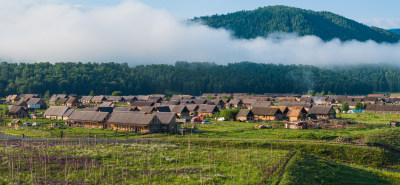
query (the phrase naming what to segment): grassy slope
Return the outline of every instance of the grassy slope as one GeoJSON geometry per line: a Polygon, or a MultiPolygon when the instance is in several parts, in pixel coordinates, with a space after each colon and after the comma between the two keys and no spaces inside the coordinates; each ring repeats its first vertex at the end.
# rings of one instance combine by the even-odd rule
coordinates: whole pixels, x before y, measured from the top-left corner
{"type": "Polygon", "coordinates": [[[372,185],[385,184],[400,184],[400,175],[395,173],[383,172],[376,170],[353,167],[335,162],[317,158],[309,155],[299,154],[292,159],[287,166],[285,175],[281,182],[282,185],[298,185],[305,184],[303,185],[322,184],[368,184],[372,185]]]}
{"type": "MultiPolygon", "coordinates": [[[[257,184],[262,181],[265,170],[277,165],[281,158],[288,153],[283,150],[273,150],[249,147],[244,148],[220,147],[212,147],[189,145],[161,144],[95,144],[81,143],[17,142],[0,142],[0,164],[11,164],[9,165],[0,165],[0,184],[78,184],[203,184],[219,184],[223,183],[232,184],[257,184]]],[[[278,179],[272,176],[265,182],[272,183],[278,179]]]]}

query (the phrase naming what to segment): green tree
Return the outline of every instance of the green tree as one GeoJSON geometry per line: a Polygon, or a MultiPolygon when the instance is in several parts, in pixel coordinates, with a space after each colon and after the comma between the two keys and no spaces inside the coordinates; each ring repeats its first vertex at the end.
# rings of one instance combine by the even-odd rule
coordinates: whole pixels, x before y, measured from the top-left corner
{"type": "Polygon", "coordinates": [[[346,112],[350,110],[348,102],[343,102],[342,107],[342,111],[346,111],[346,112]]]}
{"type": "Polygon", "coordinates": [[[113,91],[111,95],[114,96],[122,96],[122,92],[120,91],[113,91]]]}
{"type": "Polygon", "coordinates": [[[91,90],[89,95],[91,96],[95,96],[95,94],[93,90],[91,90]]]}
{"type": "Polygon", "coordinates": [[[359,102],[357,102],[355,106],[356,111],[357,110],[360,110],[365,109],[365,105],[363,103],[359,102]]]}
{"type": "Polygon", "coordinates": [[[232,119],[236,117],[240,110],[241,109],[225,109],[221,111],[219,115],[220,117],[224,117],[230,119],[232,119]]]}
{"type": "Polygon", "coordinates": [[[51,99],[50,98],[50,92],[48,89],[45,93],[43,98],[47,100],[51,99]]]}

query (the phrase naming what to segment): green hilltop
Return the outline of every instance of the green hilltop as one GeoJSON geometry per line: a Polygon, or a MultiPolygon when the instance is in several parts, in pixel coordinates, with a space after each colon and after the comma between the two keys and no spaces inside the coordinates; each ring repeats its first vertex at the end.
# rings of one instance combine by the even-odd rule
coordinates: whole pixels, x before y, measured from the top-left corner
{"type": "Polygon", "coordinates": [[[383,42],[394,43],[400,41],[400,35],[391,32],[377,27],[370,27],[339,15],[330,12],[322,11],[320,12],[284,6],[270,6],[248,11],[242,11],[221,15],[217,15],[198,17],[191,20],[202,23],[213,28],[224,28],[233,32],[235,37],[243,39],[250,39],[258,37],[265,37],[274,32],[296,33],[300,36],[313,35],[320,37],[323,41],[328,41],[338,37],[342,41],[356,40],[361,41],[373,40],[379,43],[383,42]]]}

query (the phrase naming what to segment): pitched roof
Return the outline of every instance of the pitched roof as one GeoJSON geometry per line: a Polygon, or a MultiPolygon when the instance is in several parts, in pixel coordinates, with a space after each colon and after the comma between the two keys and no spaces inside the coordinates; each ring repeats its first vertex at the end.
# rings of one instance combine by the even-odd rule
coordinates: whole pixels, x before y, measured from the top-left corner
{"type": "Polygon", "coordinates": [[[140,111],[140,112],[147,113],[151,113],[156,110],[155,109],[153,106],[143,106],[141,110],[140,111]]]}
{"type": "Polygon", "coordinates": [[[247,117],[249,115],[253,115],[254,117],[254,113],[249,109],[240,109],[239,114],[238,112],[237,117],[247,117]]]}
{"type": "Polygon", "coordinates": [[[189,112],[189,108],[188,110],[187,107],[184,105],[170,105],[169,107],[171,111],[171,112],[180,113],[185,112],[183,111],[189,112]]]}
{"type": "Polygon", "coordinates": [[[325,115],[329,114],[332,108],[332,106],[324,106],[320,105],[316,105],[314,106],[309,110],[309,114],[320,114],[325,115]]]}
{"type": "Polygon", "coordinates": [[[63,115],[69,108],[66,106],[51,106],[45,111],[44,115],[47,116],[63,116],[63,115]]]}
{"type": "Polygon", "coordinates": [[[61,116],[65,117],[69,117],[75,110],[74,109],[70,109],[68,110],[61,116]]]}
{"type": "Polygon", "coordinates": [[[109,101],[119,101],[123,100],[123,97],[121,96],[108,96],[107,99],[109,101]]]}
{"type": "Polygon", "coordinates": [[[114,105],[114,103],[112,102],[103,102],[102,104],[97,107],[113,107],[114,105]]]}
{"type": "Polygon", "coordinates": [[[172,112],[156,112],[155,114],[161,122],[163,124],[168,124],[172,122],[172,121],[176,121],[174,119],[178,118],[177,117],[176,113],[172,112]]]}
{"type": "Polygon", "coordinates": [[[31,98],[25,103],[28,105],[35,105],[39,104],[42,100],[41,98],[31,98]]]}
{"type": "Polygon", "coordinates": [[[92,101],[101,101],[105,100],[105,97],[103,96],[94,96],[92,99],[92,101]]]}
{"type": "Polygon", "coordinates": [[[134,101],[136,102],[132,102],[131,105],[134,106],[142,107],[145,106],[152,106],[156,103],[153,102],[143,101],[134,101]]]}
{"type": "Polygon", "coordinates": [[[14,114],[19,112],[21,110],[25,112],[26,112],[26,109],[22,106],[12,105],[9,109],[9,113],[14,113],[14,114]]]}
{"type": "Polygon", "coordinates": [[[74,111],[70,116],[68,119],[68,120],[73,121],[93,122],[101,122],[105,121],[109,114],[108,112],[102,112],[84,111],[74,111]]]}
{"type": "Polygon", "coordinates": [[[187,104],[186,106],[189,111],[195,111],[200,107],[198,105],[194,104],[187,104]]]}
{"type": "Polygon", "coordinates": [[[130,107],[126,106],[124,107],[115,107],[113,111],[116,112],[122,112],[133,111],[134,109],[134,107],[130,107]]]}
{"type": "Polygon", "coordinates": [[[256,115],[269,116],[273,116],[277,114],[282,114],[282,113],[279,108],[269,108],[259,107],[255,107],[251,109],[255,116],[256,115]]]}
{"type": "Polygon", "coordinates": [[[217,112],[219,111],[217,107],[215,106],[217,105],[211,105],[201,104],[199,107],[198,112],[205,113],[210,113],[217,112]]]}
{"type": "Polygon", "coordinates": [[[297,102],[281,102],[281,106],[294,107],[304,107],[308,108],[312,106],[313,105],[309,102],[304,102],[301,101],[297,102]]]}
{"type": "Polygon", "coordinates": [[[145,125],[149,125],[153,120],[154,119],[158,119],[156,115],[150,115],[152,114],[146,115],[148,114],[142,114],[134,112],[115,112],[113,113],[112,113],[110,118],[108,119],[107,123],[117,123],[126,124],[141,125],[141,126],[145,125]]]}
{"type": "Polygon", "coordinates": [[[252,103],[251,102],[251,107],[262,107],[266,108],[270,106],[271,104],[271,102],[265,102],[257,101],[252,103]]]}
{"type": "Polygon", "coordinates": [[[93,97],[94,96],[82,96],[80,100],[83,101],[91,101],[93,97]]]}
{"type": "Polygon", "coordinates": [[[307,113],[307,111],[303,108],[305,107],[291,107],[289,110],[288,114],[287,112],[287,117],[297,117],[302,113],[308,114],[307,113]]]}

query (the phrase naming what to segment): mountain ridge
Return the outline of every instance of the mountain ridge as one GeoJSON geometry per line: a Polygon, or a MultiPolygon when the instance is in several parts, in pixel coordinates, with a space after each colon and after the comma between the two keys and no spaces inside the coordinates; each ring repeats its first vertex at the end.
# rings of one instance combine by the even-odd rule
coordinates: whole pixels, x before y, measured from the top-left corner
{"type": "Polygon", "coordinates": [[[225,14],[208,16],[196,17],[190,20],[218,29],[223,28],[232,31],[235,38],[248,39],[252,39],[258,37],[267,37],[269,33],[278,32],[295,33],[300,36],[313,35],[320,37],[322,40],[327,41],[338,38],[342,41],[357,40],[363,42],[369,40],[373,40],[379,43],[385,42],[394,43],[400,41],[400,35],[388,31],[377,27],[370,27],[339,15],[326,11],[315,11],[285,6],[269,6],[252,10],[246,10],[225,14]]]}

